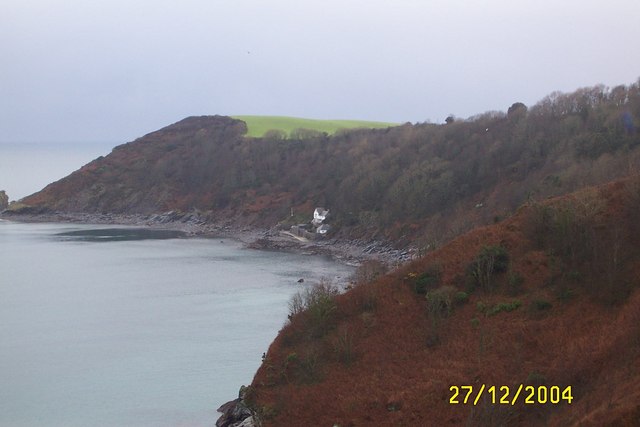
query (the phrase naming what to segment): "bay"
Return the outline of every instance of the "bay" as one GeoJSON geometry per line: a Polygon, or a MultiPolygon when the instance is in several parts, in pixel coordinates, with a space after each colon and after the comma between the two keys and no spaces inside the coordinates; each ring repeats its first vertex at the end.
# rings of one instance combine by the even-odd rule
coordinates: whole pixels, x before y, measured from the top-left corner
{"type": "Polygon", "coordinates": [[[288,299],[303,286],[296,281],[304,277],[305,285],[320,280],[344,280],[354,269],[321,257],[244,249],[235,240],[180,238],[172,233],[160,235],[125,227],[55,224],[24,224],[0,220],[0,426],[210,426],[215,423],[217,406],[237,396],[239,385],[250,383],[264,353],[286,320],[288,299]]]}

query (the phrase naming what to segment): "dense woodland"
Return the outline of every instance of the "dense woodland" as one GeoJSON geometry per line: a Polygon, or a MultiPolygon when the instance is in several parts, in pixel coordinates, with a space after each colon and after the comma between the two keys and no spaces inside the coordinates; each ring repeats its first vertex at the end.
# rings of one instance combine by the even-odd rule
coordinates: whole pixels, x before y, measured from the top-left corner
{"type": "Polygon", "coordinates": [[[516,102],[505,112],[488,112],[465,120],[449,117],[446,124],[418,123],[376,130],[343,130],[332,136],[304,130],[293,133],[294,138],[284,139],[276,132],[269,132],[265,138],[245,138],[245,123],[221,116],[192,117],[115,148],[109,156],[99,158],[68,177],[25,199],[24,203],[64,211],[147,213],[174,210],[197,210],[215,219],[223,216],[256,226],[271,226],[288,218],[292,209],[297,216],[291,220],[308,218],[315,206],[329,207],[338,236],[385,237],[400,243],[417,242],[422,245],[438,243],[476,226],[505,218],[526,201],[566,193],[589,184],[602,183],[640,169],[640,81],[627,86],[584,88],[568,94],[553,93],[531,107],[516,102]]]}

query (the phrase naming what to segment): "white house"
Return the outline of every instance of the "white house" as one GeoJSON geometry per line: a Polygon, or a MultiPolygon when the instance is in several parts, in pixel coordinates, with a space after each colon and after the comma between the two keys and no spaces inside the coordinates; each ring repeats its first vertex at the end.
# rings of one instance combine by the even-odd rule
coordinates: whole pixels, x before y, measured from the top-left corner
{"type": "Polygon", "coordinates": [[[325,220],[329,212],[329,210],[325,210],[325,209],[321,207],[317,207],[314,212],[314,220],[318,220],[321,222],[325,220]]]}
{"type": "Polygon", "coordinates": [[[317,207],[314,211],[312,223],[316,227],[321,225],[324,220],[325,220],[329,213],[329,210],[327,210],[321,207],[317,207]]]}

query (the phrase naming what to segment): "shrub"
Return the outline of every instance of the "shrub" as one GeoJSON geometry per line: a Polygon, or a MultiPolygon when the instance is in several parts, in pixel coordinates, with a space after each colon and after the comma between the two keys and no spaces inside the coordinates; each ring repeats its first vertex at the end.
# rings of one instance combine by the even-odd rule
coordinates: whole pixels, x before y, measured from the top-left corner
{"type": "Polygon", "coordinates": [[[491,308],[486,312],[487,316],[491,316],[497,314],[501,312],[510,312],[516,310],[522,305],[522,301],[516,300],[511,302],[505,303],[501,303],[497,304],[491,308]]]}
{"type": "Polygon", "coordinates": [[[476,309],[480,312],[484,314],[485,314],[488,308],[485,302],[483,301],[478,301],[476,304],[476,309]]]}
{"type": "Polygon", "coordinates": [[[269,129],[263,134],[262,138],[267,140],[276,141],[283,140],[287,138],[287,134],[285,131],[278,129],[269,129]]]}
{"type": "Polygon", "coordinates": [[[347,365],[351,364],[355,357],[353,339],[354,339],[353,332],[349,329],[345,327],[339,330],[337,336],[334,341],[334,350],[339,361],[347,365]]]}
{"type": "Polygon", "coordinates": [[[552,304],[548,301],[544,300],[533,300],[531,304],[532,309],[539,311],[541,311],[548,310],[552,308],[552,304]]]}
{"type": "Polygon", "coordinates": [[[469,297],[468,293],[461,291],[460,291],[456,293],[454,297],[454,301],[457,305],[461,305],[467,302],[468,302],[469,297]]]}
{"type": "MultiPolygon", "coordinates": [[[[457,294],[456,288],[449,286],[444,286],[426,293],[426,296],[428,311],[432,313],[438,313],[440,317],[445,317],[449,315],[451,311],[452,305],[457,294]]],[[[464,292],[461,293],[466,295],[464,292]]]]}
{"type": "Polygon", "coordinates": [[[335,301],[337,290],[331,285],[324,283],[320,283],[312,288],[308,294],[306,304],[306,310],[310,323],[311,333],[313,337],[322,337],[333,325],[334,315],[337,308],[335,301]]]}
{"type": "Polygon", "coordinates": [[[297,353],[293,352],[287,355],[284,360],[282,366],[282,378],[288,383],[290,382],[289,371],[294,370],[298,367],[299,358],[297,353]]]}
{"type": "Polygon", "coordinates": [[[290,138],[296,140],[302,140],[316,138],[326,137],[327,133],[313,129],[301,128],[296,128],[290,131],[290,138]]]}
{"type": "Polygon", "coordinates": [[[430,327],[429,334],[427,338],[427,346],[433,346],[439,342],[438,329],[443,319],[449,316],[456,293],[456,288],[449,286],[444,286],[442,287],[431,291],[426,294],[428,316],[430,320],[430,327]]]}
{"type": "Polygon", "coordinates": [[[413,278],[413,290],[418,294],[426,294],[428,289],[436,287],[440,282],[441,272],[440,267],[435,265],[430,267],[424,272],[418,275],[413,278]]]}
{"type": "Polygon", "coordinates": [[[291,353],[289,353],[285,359],[285,365],[290,365],[288,364],[294,363],[298,361],[298,357],[297,353],[293,352],[291,353]]]}
{"type": "Polygon", "coordinates": [[[329,329],[333,326],[334,315],[337,308],[335,301],[335,297],[338,293],[336,288],[325,281],[294,294],[289,302],[289,316],[290,321],[294,316],[301,314],[304,317],[305,323],[312,337],[317,338],[324,336],[329,329]]]}
{"type": "Polygon", "coordinates": [[[492,290],[492,279],[494,274],[506,271],[509,265],[509,257],[505,248],[501,246],[484,246],[481,250],[477,257],[468,267],[468,273],[475,285],[487,290],[492,290]]]}
{"type": "Polygon", "coordinates": [[[305,307],[305,302],[303,294],[304,293],[298,292],[292,296],[288,303],[289,313],[288,317],[290,321],[294,316],[304,311],[305,307]]]}
{"type": "Polygon", "coordinates": [[[522,292],[522,285],[524,282],[524,278],[517,272],[510,271],[508,275],[508,281],[509,291],[508,289],[509,294],[513,296],[518,295],[522,292]]]}
{"type": "Polygon", "coordinates": [[[305,354],[299,361],[299,379],[301,383],[314,383],[318,382],[322,379],[322,375],[320,365],[320,352],[314,345],[313,347],[308,348],[305,354]]]}

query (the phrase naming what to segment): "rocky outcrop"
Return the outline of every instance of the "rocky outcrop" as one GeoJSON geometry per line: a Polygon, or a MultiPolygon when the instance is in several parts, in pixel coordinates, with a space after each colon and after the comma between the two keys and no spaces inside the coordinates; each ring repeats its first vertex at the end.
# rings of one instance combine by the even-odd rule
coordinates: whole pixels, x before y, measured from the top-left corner
{"type": "Polygon", "coordinates": [[[216,427],[256,427],[258,424],[252,410],[247,406],[246,397],[249,387],[242,386],[240,389],[238,398],[228,402],[219,407],[217,411],[222,414],[216,423],[216,427]]]}
{"type": "Polygon", "coordinates": [[[9,203],[9,199],[8,196],[4,190],[1,190],[0,193],[0,211],[4,210],[8,207],[9,203]]]}

